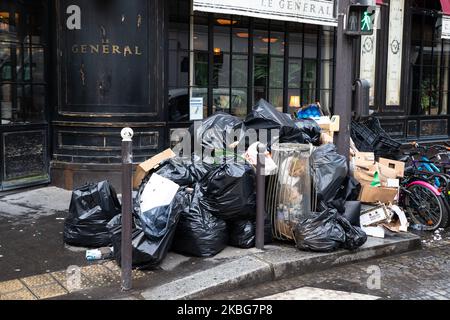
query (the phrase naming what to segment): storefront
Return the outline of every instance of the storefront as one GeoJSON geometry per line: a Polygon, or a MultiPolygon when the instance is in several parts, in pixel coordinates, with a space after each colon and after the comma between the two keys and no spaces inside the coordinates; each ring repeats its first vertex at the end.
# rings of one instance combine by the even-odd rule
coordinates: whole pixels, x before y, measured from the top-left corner
{"type": "Polygon", "coordinates": [[[244,118],[258,99],[264,98],[286,113],[302,105],[318,101],[333,110],[336,9],[334,0],[306,1],[236,1],[164,0],[96,1],[89,0],[19,1],[6,0],[0,3],[0,36],[1,170],[0,189],[4,190],[48,182],[70,189],[86,182],[109,178],[116,186],[120,185],[120,129],[127,125],[134,129],[134,160],[136,164],[170,145],[172,132],[178,128],[186,128],[195,120],[204,118],[220,110],[244,118]]]}
{"type": "Polygon", "coordinates": [[[429,142],[449,140],[450,134],[449,127],[450,114],[448,94],[450,82],[450,40],[442,38],[443,22],[442,16],[449,13],[450,4],[448,0],[434,1],[412,0],[385,0],[377,1],[379,10],[378,22],[379,30],[374,36],[362,37],[361,42],[360,77],[369,79],[373,84],[371,92],[371,107],[374,112],[381,117],[384,128],[396,139],[403,142],[418,141],[425,141],[429,142]]]}

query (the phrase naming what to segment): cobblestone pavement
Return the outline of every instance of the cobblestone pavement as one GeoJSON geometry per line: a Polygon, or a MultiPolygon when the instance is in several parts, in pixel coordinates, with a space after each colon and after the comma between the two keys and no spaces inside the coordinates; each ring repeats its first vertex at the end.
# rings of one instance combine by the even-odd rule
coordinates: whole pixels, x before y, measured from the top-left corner
{"type": "Polygon", "coordinates": [[[315,273],[268,283],[250,288],[244,288],[237,291],[211,296],[207,299],[253,299],[270,296],[278,293],[292,290],[303,287],[310,287],[372,295],[387,299],[445,300],[450,299],[450,237],[449,232],[441,232],[441,237],[432,234],[424,235],[423,249],[399,255],[353,264],[315,273]],[[380,271],[379,285],[374,277],[380,271]]]}

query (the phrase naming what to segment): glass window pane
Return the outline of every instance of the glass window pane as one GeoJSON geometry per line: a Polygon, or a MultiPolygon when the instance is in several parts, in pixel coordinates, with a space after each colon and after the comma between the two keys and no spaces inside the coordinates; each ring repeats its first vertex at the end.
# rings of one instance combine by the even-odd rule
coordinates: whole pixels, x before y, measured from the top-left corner
{"type": "Polygon", "coordinates": [[[179,49],[184,50],[188,50],[189,48],[189,24],[187,24],[171,22],[169,28],[169,49],[171,50],[175,50],[179,49]]]}
{"type": "Polygon", "coordinates": [[[283,112],[283,89],[270,89],[269,93],[270,95],[269,102],[274,106],[275,106],[278,111],[283,112]]]}
{"type": "Polygon", "coordinates": [[[1,85],[0,88],[0,100],[1,120],[1,124],[9,124],[13,119],[13,110],[12,95],[11,88],[12,90],[12,85],[8,84],[6,85],[1,85]]]}
{"type": "MultiPolygon", "coordinates": [[[[214,52],[229,52],[230,50],[230,29],[231,28],[227,27],[216,26],[218,25],[214,26],[214,52]]],[[[225,20],[228,21],[232,21],[230,20],[225,20]]]]}
{"type": "Polygon", "coordinates": [[[257,86],[267,86],[268,70],[268,56],[266,55],[255,55],[254,60],[254,85],[257,86]]]}
{"type": "Polygon", "coordinates": [[[13,72],[12,59],[11,54],[13,49],[11,46],[4,43],[0,43],[0,81],[12,81],[13,79],[13,75],[12,70],[13,72]]]}
{"type": "Polygon", "coordinates": [[[189,121],[189,95],[188,88],[173,88],[169,90],[168,106],[169,110],[169,121],[189,121]]]}
{"type": "Polygon", "coordinates": [[[207,86],[208,84],[208,58],[209,56],[207,52],[196,52],[194,55],[194,65],[195,85],[198,86],[207,86]]]}
{"type": "Polygon", "coordinates": [[[235,87],[247,87],[248,81],[248,60],[247,56],[241,55],[233,55],[232,68],[232,86],[235,87]]]}
{"type": "Polygon", "coordinates": [[[46,93],[44,85],[28,85],[26,90],[32,90],[32,103],[27,106],[26,117],[26,121],[39,121],[44,120],[45,116],[44,112],[45,108],[45,101],[46,93]]]}
{"type": "Polygon", "coordinates": [[[254,53],[257,54],[267,54],[268,52],[269,35],[268,31],[259,30],[255,30],[254,33],[254,40],[253,38],[254,44],[254,53]]]}
{"type": "Polygon", "coordinates": [[[216,89],[213,89],[213,113],[221,111],[222,112],[224,112],[229,113],[230,109],[230,89],[228,88],[220,88],[216,89]]]}
{"type": "Polygon", "coordinates": [[[307,58],[317,58],[317,34],[306,34],[305,32],[304,39],[304,57],[307,58]]]}
{"type": "Polygon", "coordinates": [[[313,87],[302,88],[302,96],[301,94],[302,101],[302,105],[308,105],[316,102],[316,89],[313,87]]]}
{"type": "Polygon", "coordinates": [[[284,68],[284,58],[277,57],[273,57],[271,58],[270,67],[270,87],[273,88],[278,88],[282,89],[283,88],[284,68]]]}
{"type": "Polygon", "coordinates": [[[10,13],[5,11],[0,11],[0,31],[4,31],[6,32],[10,31],[10,13]]]}
{"type": "Polygon", "coordinates": [[[298,33],[290,33],[289,36],[289,55],[290,57],[301,58],[302,56],[302,34],[298,33]]]}
{"type": "Polygon", "coordinates": [[[32,50],[32,72],[33,82],[39,82],[43,83],[45,81],[44,74],[44,49],[41,47],[33,47],[32,50]]]}
{"type": "Polygon", "coordinates": [[[233,53],[248,53],[248,46],[249,32],[247,28],[233,28],[233,53]]]}
{"type": "Polygon", "coordinates": [[[254,92],[252,104],[254,105],[255,104],[261,99],[263,99],[267,100],[267,88],[265,87],[256,87],[255,85],[254,90],[254,92]]]}
{"type": "Polygon", "coordinates": [[[316,86],[316,67],[317,61],[315,60],[309,59],[305,59],[304,62],[303,78],[303,82],[302,87],[305,88],[312,88],[316,86]]]}
{"type": "Polygon", "coordinates": [[[292,59],[292,57],[289,61],[289,71],[288,80],[289,88],[300,88],[301,84],[301,73],[302,63],[301,59],[292,59]]]}
{"type": "Polygon", "coordinates": [[[168,65],[169,73],[168,78],[168,82],[169,87],[187,87],[189,84],[189,53],[182,51],[175,51],[169,50],[169,59],[170,63],[168,65]]]}
{"type": "Polygon", "coordinates": [[[282,32],[273,32],[273,30],[270,34],[270,38],[266,40],[269,42],[270,46],[270,54],[273,55],[284,55],[284,43],[285,45],[284,37],[284,33],[282,32]]]}
{"type": "Polygon", "coordinates": [[[216,54],[215,52],[214,57],[214,72],[213,77],[215,86],[224,87],[229,86],[230,72],[230,54],[221,52],[222,53],[216,54]]]}
{"type": "Polygon", "coordinates": [[[196,50],[207,51],[208,49],[208,27],[207,25],[203,25],[195,24],[194,27],[194,34],[193,38],[194,42],[194,49],[196,50]]]}
{"type": "Polygon", "coordinates": [[[244,118],[247,114],[247,88],[233,88],[232,90],[231,103],[231,114],[240,117],[244,118]]]}

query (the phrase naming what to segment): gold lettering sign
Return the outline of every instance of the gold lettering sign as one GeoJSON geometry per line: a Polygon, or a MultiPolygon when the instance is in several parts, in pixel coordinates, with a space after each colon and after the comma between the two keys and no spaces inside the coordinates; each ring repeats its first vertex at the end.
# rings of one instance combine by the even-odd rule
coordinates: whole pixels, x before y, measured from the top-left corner
{"type": "Polygon", "coordinates": [[[131,45],[122,46],[114,44],[74,44],[71,49],[72,53],[77,54],[89,54],[108,55],[112,54],[113,55],[121,55],[125,57],[130,56],[141,56],[142,54],[141,48],[138,46],[129,46],[131,45]]]}

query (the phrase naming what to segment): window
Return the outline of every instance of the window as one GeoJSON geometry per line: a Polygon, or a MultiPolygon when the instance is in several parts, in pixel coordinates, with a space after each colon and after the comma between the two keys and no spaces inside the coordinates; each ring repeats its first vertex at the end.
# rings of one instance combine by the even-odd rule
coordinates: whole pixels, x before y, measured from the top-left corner
{"type": "Polygon", "coordinates": [[[2,125],[21,123],[39,122],[45,120],[44,107],[45,109],[46,85],[44,72],[45,62],[45,56],[43,34],[42,8],[38,5],[23,7],[14,1],[3,1],[0,5],[0,98],[1,120],[2,125]]]}
{"type": "MultiPolygon", "coordinates": [[[[411,81],[411,115],[446,115],[448,112],[449,70],[450,66],[450,41],[441,39],[441,16],[434,4],[429,8],[419,8],[416,2],[417,6],[412,8],[412,30],[411,35],[410,64],[412,78],[411,81]]],[[[425,2],[419,4],[425,6],[425,2]]]]}
{"type": "Polygon", "coordinates": [[[332,110],[333,96],[334,48],[335,37],[334,28],[230,15],[224,15],[195,12],[191,15],[190,0],[172,0],[170,5],[169,44],[169,121],[189,121],[189,97],[203,98],[204,118],[218,111],[226,112],[244,118],[259,99],[265,99],[275,106],[279,111],[288,112],[290,107],[294,109],[318,101],[332,110]]]}

